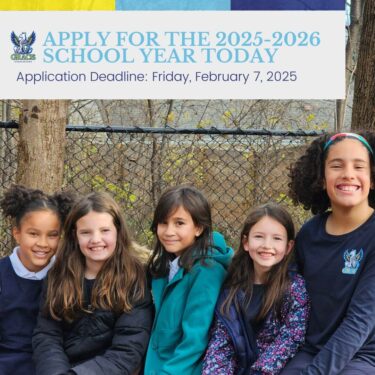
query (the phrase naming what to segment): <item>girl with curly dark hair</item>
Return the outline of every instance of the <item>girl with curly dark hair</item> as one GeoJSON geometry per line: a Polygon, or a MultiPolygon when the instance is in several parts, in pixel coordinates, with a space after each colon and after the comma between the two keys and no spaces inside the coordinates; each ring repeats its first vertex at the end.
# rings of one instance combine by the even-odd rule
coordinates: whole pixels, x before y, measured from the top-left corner
{"type": "Polygon", "coordinates": [[[26,374],[33,375],[35,371],[32,359],[32,334],[36,324],[42,287],[42,282],[53,263],[54,257],[60,238],[62,225],[75,197],[73,193],[63,192],[49,195],[40,190],[33,189],[20,185],[13,185],[5,193],[1,200],[0,205],[4,215],[12,220],[12,234],[17,244],[11,255],[0,260],[0,374],[22,375],[26,374]]]}
{"type": "Polygon", "coordinates": [[[281,374],[339,374],[344,375],[375,374],[375,216],[374,212],[375,202],[374,190],[375,172],[374,163],[375,135],[371,133],[339,133],[332,135],[324,135],[312,142],[305,152],[291,168],[290,193],[295,203],[301,203],[305,209],[310,209],[316,216],[303,225],[296,239],[296,258],[300,271],[305,278],[307,288],[311,301],[311,316],[306,337],[306,344],[281,374]]]}

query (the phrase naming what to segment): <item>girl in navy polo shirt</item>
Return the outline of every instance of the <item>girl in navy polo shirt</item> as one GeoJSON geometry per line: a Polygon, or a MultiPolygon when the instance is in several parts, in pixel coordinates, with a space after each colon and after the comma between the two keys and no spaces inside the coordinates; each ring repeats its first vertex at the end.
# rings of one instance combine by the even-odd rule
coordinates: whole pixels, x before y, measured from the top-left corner
{"type": "Polygon", "coordinates": [[[50,196],[39,190],[29,189],[19,185],[13,185],[5,194],[1,202],[1,208],[5,216],[13,220],[13,236],[17,244],[11,255],[0,260],[0,375],[33,375],[35,372],[32,360],[32,351],[31,340],[33,330],[36,324],[43,279],[52,265],[52,258],[55,253],[59,241],[62,223],[72,203],[74,196],[70,193],[61,193],[50,196]]]}

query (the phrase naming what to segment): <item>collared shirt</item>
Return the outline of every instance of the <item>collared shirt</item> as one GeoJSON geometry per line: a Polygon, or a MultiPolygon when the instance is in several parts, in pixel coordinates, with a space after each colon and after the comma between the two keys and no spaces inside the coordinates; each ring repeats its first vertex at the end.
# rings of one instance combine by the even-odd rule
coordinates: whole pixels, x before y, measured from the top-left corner
{"type": "Polygon", "coordinates": [[[54,263],[55,257],[53,256],[47,266],[45,267],[41,270],[37,272],[34,272],[27,269],[23,264],[18,256],[19,246],[18,246],[16,247],[15,247],[12,253],[9,258],[11,262],[12,266],[14,270],[17,275],[18,276],[25,279],[34,280],[40,280],[44,279],[47,274],[47,273],[54,263]]]}
{"type": "Polygon", "coordinates": [[[168,278],[168,282],[170,282],[177,273],[178,272],[180,268],[178,264],[179,258],[180,257],[176,257],[172,262],[169,262],[170,269],[169,272],[168,278]]]}

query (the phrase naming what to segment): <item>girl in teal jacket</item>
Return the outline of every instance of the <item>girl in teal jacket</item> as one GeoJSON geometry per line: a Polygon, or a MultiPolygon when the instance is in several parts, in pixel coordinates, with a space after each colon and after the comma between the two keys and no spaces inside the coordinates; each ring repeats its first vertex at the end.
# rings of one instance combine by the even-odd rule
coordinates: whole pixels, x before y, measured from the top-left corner
{"type": "Polygon", "coordinates": [[[232,249],[226,246],[223,236],[218,233],[212,234],[211,212],[208,202],[200,191],[190,186],[182,185],[168,190],[161,196],[155,211],[152,229],[156,237],[156,245],[148,266],[152,279],[152,291],[155,307],[155,317],[146,358],[144,375],[201,374],[202,359],[208,342],[208,335],[214,312],[215,305],[233,253],[232,249]]]}

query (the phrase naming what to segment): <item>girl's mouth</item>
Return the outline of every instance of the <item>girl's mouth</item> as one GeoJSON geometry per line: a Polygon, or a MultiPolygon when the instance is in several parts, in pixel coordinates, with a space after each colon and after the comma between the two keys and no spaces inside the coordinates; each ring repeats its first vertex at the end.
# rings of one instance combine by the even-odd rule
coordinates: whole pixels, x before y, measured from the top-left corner
{"type": "Polygon", "coordinates": [[[360,189],[360,186],[356,185],[343,185],[339,184],[341,185],[337,185],[337,189],[341,191],[348,192],[354,192],[360,189]]]}

